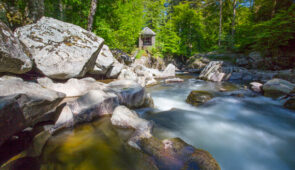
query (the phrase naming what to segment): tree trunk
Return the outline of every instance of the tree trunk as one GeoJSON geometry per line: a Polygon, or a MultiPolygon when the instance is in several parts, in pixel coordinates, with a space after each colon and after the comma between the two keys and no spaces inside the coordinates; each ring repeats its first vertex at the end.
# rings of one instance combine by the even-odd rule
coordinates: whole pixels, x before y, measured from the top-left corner
{"type": "Polygon", "coordinates": [[[93,21],[97,6],[97,0],[92,0],[91,3],[90,12],[88,18],[88,24],[87,29],[88,31],[92,31],[93,21]]]}
{"type": "Polygon", "coordinates": [[[235,29],[235,25],[236,11],[236,2],[237,4],[236,0],[234,0],[233,3],[233,14],[232,27],[232,36],[234,39],[235,29]]]}
{"type": "Polygon", "coordinates": [[[43,15],[44,17],[44,0],[29,0],[29,17],[33,22],[37,22],[43,15]]]}
{"type": "Polygon", "coordinates": [[[221,46],[221,42],[222,30],[222,10],[223,2],[224,1],[220,0],[220,13],[219,28],[219,38],[218,45],[221,46]]]}
{"type": "Polygon", "coordinates": [[[274,0],[273,5],[272,13],[271,17],[273,18],[275,14],[276,11],[275,8],[276,10],[277,0],[274,0]]]}
{"type": "Polygon", "coordinates": [[[59,18],[62,22],[64,19],[64,14],[63,11],[64,13],[63,8],[64,10],[62,0],[59,0],[59,18]]]}

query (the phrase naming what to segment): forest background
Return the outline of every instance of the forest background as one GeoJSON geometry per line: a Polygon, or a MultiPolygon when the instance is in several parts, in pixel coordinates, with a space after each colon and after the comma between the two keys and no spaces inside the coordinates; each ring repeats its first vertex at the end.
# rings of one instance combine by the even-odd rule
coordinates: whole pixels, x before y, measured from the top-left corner
{"type": "Polygon", "coordinates": [[[157,33],[155,47],[149,49],[149,52],[156,57],[172,57],[180,59],[184,61],[195,54],[213,51],[239,53],[248,53],[252,51],[260,51],[268,57],[295,57],[295,3],[291,0],[192,0],[188,1],[178,0],[0,0],[0,19],[8,25],[12,29],[35,22],[43,15],[78,25],[93,32],[97,35],[105,39],[105,43],[113,49],[120,49],[130,54],[137,49],[138,38],[142,29],[147,26],[157,33]]]}

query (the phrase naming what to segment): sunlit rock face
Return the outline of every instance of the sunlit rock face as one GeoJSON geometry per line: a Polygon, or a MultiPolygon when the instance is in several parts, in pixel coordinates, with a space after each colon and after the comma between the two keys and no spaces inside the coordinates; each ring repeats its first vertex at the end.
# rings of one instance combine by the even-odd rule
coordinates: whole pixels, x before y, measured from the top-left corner
{"type": "Polygon", "coordinates": [[[67,81],[68,82],[63,83],[59,83],[55,82],[49,78],[45,77],[43,78],[38,78],[37,80],[40,85],[46,88],[56,91],[66,94],[66,97],[78,97],[83,95],[87,93],[88,91],[96,89],[101,90],[102,90],[106,89],[106,84],[99,82],[94,79],[90,77],[88,77],[81,79],[72,78],[67,81]]]}
{"type": "Polygon", "coordinates": [[[115,60],[111,67],[108,71],[106,75],[107,78],[117,78],[121,72],[124,67],[124,65],[120,63],[116,60],[115,60]]]}
{"type": "Polygon", "coordinates": [[[113,93],[103,92],[105,91],[99,90],[90,90],[89,92],[75,100],[67,102],[66,106],[63,109],[58,119],[55,124],[55,125],[52,129],[53,132],[60,129],[65,128],[71,127],[78,123],[89,122],[99,117],[112,114],[115,107],[119,104],[118,99],[118,97],[113,93]]]}
{"type": "Polygon", "coordinates": [[[93,69],[90,70],[91,75],[92,74],[101,75],[105,75],[115,61],[114,57],[109,48],[107,45],[103,45],[103,46],[97,58],[93,69]]]}
{"type": "Polygon", "coordinates": [[[122,105],[124,105],[130,108],[149,107],[153,107],[153,101],[149,94],[148,94],[142,86],[134,81],[130,80],[118,80],[112,82],[107,85],[108,88],[112,89],[119,99],[119,103],[122,105]]]}
{"type": "Polygon", "coordinates": [[[17,37],[14,36],[12,32],[4,23],[0,21],[0,68],[0,72],[7,72],[11,73],[20,74],[27,72],[31,70],[33,65],[31,60],[29,57],[28,49],[21,44],[17,37]]]}
{"type": "Polygon", "coordinates": [[[42,17],[37,23],[18,28],[16,29],[15,34],[20,40],[23,43],[29,48],[38,71],[50,78],[57,79],[67,79],[75,77],[81,77],[94,67],[98,55],[103,45],[104,40],[92,33],[85,30],[78,26],[60,21],[52,18],[42,17]]]}
{"type": "Polygon", "coordinates": [[[2,130],[0,136],[0,145],[7,139],[14,134],[29,126],[33,126],[38,123],[43,122],[50,121],[55,122],[60,112],[55,109],[61,101],[65,96],[64,94],[52,90],[46,89],[36,83],[30,82],[26,82],[19,78],[5,76],[0,78],[0,127],[2,130]]]}

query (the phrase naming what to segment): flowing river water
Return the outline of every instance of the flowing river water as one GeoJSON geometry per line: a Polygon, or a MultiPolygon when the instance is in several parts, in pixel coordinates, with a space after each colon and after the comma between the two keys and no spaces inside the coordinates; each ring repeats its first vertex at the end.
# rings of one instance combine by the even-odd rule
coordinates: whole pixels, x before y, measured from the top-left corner
{"type": "Polygon", "coordinates": [[[192,90],[200,90],[216,92],[218,88],[221,84],[203,81],[192,78],[184,80],[186,82],[175,84],[166,84],[159,85],[149,88],[155,104],[156,110],[141,113],[146,119],[155,121],[156,126],[154,129],[154,135],[160,138],[179,137],[196,147],[209,151],[218,162],[223,170],[295,170],[295,113],[282,107],[283,101],[274,100],[262,96],[258,96],[247,90],[239,90],[235,92],[223,92],[217,97],[202,106],[196,107],[190,105],[185,102],[186,98],[192,90]],[[245,97],[239,97],[236,92],[242,93],[245,97]]]}
{"type": "MultiPolygon", "coordinates": [[[[295,169],[295,113],[282,107],[283,101],[275,100],[258,95],[244,89],[240,82],[236,85],[215,83],[198,80],[193,77],[181,77],[185,79],[184,83],[161,84],[148,88],[154,100],[155,105],[154,109],[149,108],[136,110],[140,116],[155,122],[154,135],[160,139],[175,137],[180,137],[188,143],[196,147],[209,151],[218,162],[223,170],[291,170],[295,169]],[[205,104],[198,107],[191,106],[185,102],[187,96],[193,90],[200,90],[214,92],[218,96],[205,104]],[[235,91],[227,92],[219,92],[220,87],[226,88],[237,89],[235,91]]],[[[41,169],[122,169],[126,170],[137,169],[149,169],[149,163],[143,154],[135,151],[126,145],[126,140],[131,133],[116,128],[111,125],[108,116],[94,122],[81,125],[72,130],[66,130],[50,139],[42,155],[42,162],[41,169]]]]}

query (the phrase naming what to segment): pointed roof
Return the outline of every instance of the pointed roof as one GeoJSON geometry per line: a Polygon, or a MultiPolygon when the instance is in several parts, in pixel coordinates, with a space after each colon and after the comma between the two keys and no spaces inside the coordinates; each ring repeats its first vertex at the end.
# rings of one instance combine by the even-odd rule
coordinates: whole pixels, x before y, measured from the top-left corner
{"type": "Polygon", "coordinates": [[[141,31],[141,35],[154,35],[155,37],[156,33],[149,28],[147,27],[146,27],[141,31]]]}

